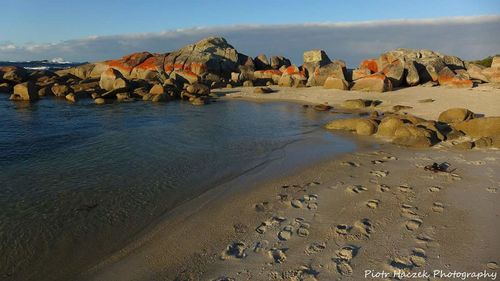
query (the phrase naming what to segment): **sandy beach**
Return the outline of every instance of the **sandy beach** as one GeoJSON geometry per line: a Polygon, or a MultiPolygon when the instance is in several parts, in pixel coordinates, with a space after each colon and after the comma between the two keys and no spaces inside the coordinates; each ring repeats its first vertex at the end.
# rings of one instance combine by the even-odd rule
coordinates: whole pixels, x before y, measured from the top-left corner
{"type": "MultiPolygon", "coordinates": [[[[371,138],[357,137],[360,141],[372,144],[356,152],[343,155],[282,176],[278,175],[272,181],[257,184],[249,182],[244,188],[220,187],[212,190],[174,210],[133,243],[83,275],[81,280],[362,280],[367,279],[390,280],[454,280],[465,274],[497,274],[500,259],[498,239],[500,228],[496,222],[500,213],[498,202],[500,183],[500,151],[475,149],[467,151],[438,146],[427,149],[413,149],[400,147],[371,138]],[[449,162],[452,173],[427,171],[423,167],[435,163],[449,162]]],[[[425,118],[436,119],[440,112],[448,108],[466,104],[472,111],[489,116],[498,116],[499,90],[476,88],[470,90],[415,87],[388,93],[336,92],[319,88],[293,89],[280,89],[275,93],[265,95],[253,94],[253,88],[223,89],[232,98],[258,98],[262,101],[287,100],[308,104],[327,103],[334,106],[346,99],[365,98],[382,100],[378,110],[388,109],[399,104],[410,106],[409,113],[425,118]],[[419,103],[424,99],[434,99],[433,103],[419,103]]],[[[493,275],[485,275],[486,280],[493,280],[493,275]]]]}

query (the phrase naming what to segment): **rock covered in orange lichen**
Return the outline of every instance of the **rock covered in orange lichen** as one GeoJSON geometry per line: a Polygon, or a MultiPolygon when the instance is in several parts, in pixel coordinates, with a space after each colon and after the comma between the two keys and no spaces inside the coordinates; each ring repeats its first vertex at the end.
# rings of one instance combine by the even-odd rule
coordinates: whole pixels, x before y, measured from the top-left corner
{"type": "Polygon", "coordinates": [[[359,66],[359,69],[367,69],[374,73],[378,72],[378,68],[377,61],[376,59],[366,59],[362,61],[359,66]]]}
{"type": "Polygon", "coordinates": [[[469,79],[460,75],[455,74],[452,70],[447,67],[443,67],[445,68],[441,69],[438,75],[438,79],[437,79],[440,85],[449,87],[458,88],[470,88],[473,86],[473,82],[469,79]]]}

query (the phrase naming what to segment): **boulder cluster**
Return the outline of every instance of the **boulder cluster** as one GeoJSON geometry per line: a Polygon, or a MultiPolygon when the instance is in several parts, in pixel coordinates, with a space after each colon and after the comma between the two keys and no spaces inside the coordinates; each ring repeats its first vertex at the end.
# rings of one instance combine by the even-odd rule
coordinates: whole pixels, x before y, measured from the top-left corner
{"type": "MultiPolygon", "coordinates": [[[[441,113],[437,121],[433,120],[428,120],[411,115],[394,112],[385,112],[380,116],[375,111],[367,118],[360,118],[340,119],[329,122],[325,127],[331,130],[341,130],[354,132],[359,135],[380,137],[399,145],[418,148],[430,147],[436,144],[445,142],[458,148],[500,148],[500,117],[478,117],[478,115],[465,108],[452,108],[441,113]]],[[[343,107],[350,109],[363,109],[373,105],[372,101],[357,99],[344,102],[343,107]]]]}
{"type": "MultiPolygon", "coordinates": [[[[176,51],[160,54],[145,52],[130,54],[119,59],[90,63],[67,69],[56,71],[29,71],[19,67],[0,67],[0,92],[10,93],[12,100],[32,101],[42,96],[53,96],[66,98],[69,102],[75,102],[81,98],[90,97],[98,104],[103,104],[113,100],[124,101],[142,100],[158,102],[176,99],[185,99],[196,105],[203,105],[215,97],[210,91],[211,88],[220,87],[277,85],[287,87],[299,87],[320,86],[331,89],[387,92],[396,87],[413,86],[421,84],[440,85],[451,87],[472,87],[474,83],[493,82],[500,82],[500,57],[495,57],[490,68],[462,61],[459,57],[450,56],[427,50],[398,49],[382,54],[379,58],[363,60],[357,69],[348,69],[342,60],[331,60],[323,50],[312,50],[304,52],[302,66],[296,66],[287,58],[280,56],[272,56],[268,58],[262,54],[254,58],[240,53],[223,38],[217,37],[209,37],[194,44],[188,45],[176,51]]],[[[270,88],[261,88],[261,92],[270,92],[270,88]]]]}

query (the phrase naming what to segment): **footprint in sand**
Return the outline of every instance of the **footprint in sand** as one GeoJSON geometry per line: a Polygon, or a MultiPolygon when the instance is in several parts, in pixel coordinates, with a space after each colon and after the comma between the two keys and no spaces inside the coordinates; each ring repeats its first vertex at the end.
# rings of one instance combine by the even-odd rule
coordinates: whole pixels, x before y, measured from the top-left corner
{"type": "Polygon", "coordinates": [[[320,273],[309,266],[302,266],[298,269],[294,270],[288,270],[281,273],[281,276],[274,276],[270,278],[273,280],[287,280],[308,281],[317,281],[316,277],[320,273]]]}
{"type": "Polygon", "coordinates": [[[434,202],[433,205],[432,209],[434,212],[441,213],[444,211],[444,204],[440,202],[434,202]]]}
{"type": "Polygon", "coordinates": [[[370,236],[373,231],[373,225],[370,220],[365,218],[361,220],[354,222],[353,227],[345,224],[340,224],[335,226],[334,231],[337,236],[342,238],[351,239],[360,239],[364,237],[366,238],[370,238],[370,236]]]}
{"type": "Polygon", "coordinates": [[[291,206],[295,208],[303,208],[303,206],[302,201],[298,199],[295,199],[291,201],[291,206]]]}
{"type": "Polygon", "coordinates": [[[389,265],[393,270],[398,271],[398,270],[407,271],[411,270],[414,266],[409,257],[396,257],[389,262],[389,265]]]}
{"type": "Polygon", "coordinates": [[[263,240],[255,243],[253,251],[256,253],[259,253],[266,249],[268,247],[269,243],[267,240],[263,240]]]}
{"type": "Polygon", "coordinates": [[[293,226],[289,225],[287,226],[285,226],[278,234],[278,238],[283,241],[285,241],[290,240],[293,234],[294,230],[293,226]]]}
{"type": "Polygon", "coordinates": [[[484,165],[487,163],[484,161],[479,160],[477,161],[471,161],[467,162],[468,164],[480,166],[480,165],[484,165]]]}
{"type": "Polygon", "coordinates": [[[497,263],[495,262],[488,262],[486,265],[487,268],[493,270],[497,270],[499,267],[497,263]]]}
{"type": "Polygon", "coordinates": [[[211,279],[210,281],[235,281],[235,279],[233,278],[228,277],[224,276],[220,277],[219,277],[215,279],[211,279]]]}
{"type": "Polygon", "coordinates": [[[405,224],[406,228],[411,231],[415,231],[416,230],[420,227],[423,222],[422,220],[418,219],[410,219],[412,220],[408,220],[405,224]]]}
{"type": "Polygon", "coordinates": [[[367,207],[371,209],[375,209],[378,208],[380,201],[381,200],[373,199],[371,200],[369,200],[366,204],[367,207]]]}
{"type": "Polygon", "coordinates": [[[442,187],[438,186],[431,186],[430,188],[429,186],[429,191],[432,192],[437,192],[441,191],[442,187]]]}
{"type": "Polygon", "coordinates": [[[425,266],[427,257],[424,249],[419,248],[415,248],[410,256],[410,260],[413,265],[417,267],[421,267],[425,266]]]}
{"type": "Polygon", "coordinates": [[[385,184],[379,184],[378,186],[378,190],[381,192],[385,192],[390,191],[391,188],[389,188],[391,187],[385,184]]]}
{"type": "Polygon", "coordinates": [[[316,186],[321,184],[320,182],[314,181],[309,183],[308,183],[304,186],[309,187],[316,186]]]}
{"type": "Polygon", "coordinates": [[[351,275],[353,271],[352,267],[350,264],[352,258],[356,256],[357,252],[359,249],[359,247],[351,246],[346,246],[336,251],[335,254],[336,255],[333,259],[336,265],[336,268],[338,272],[342,275],[351,275]]]}
{"type": "Polygon", "coordinates": [[[238,241],[232,243],[228,245],[221,255],[221,259],[225,260],[234,258],[239,259],[245,258],[247,256],[246,251],[247,247],[244,242],[238,241]]]}
{"type": "Polygon", "coordinates": [[[354,228],[360,233],[366,237],[368,237],[368,239],[373,231],[373,225],[371,221],[368,219],[366,218],[355,222],[354,224],[354,228]]]}
{"type": "Polygon", "coordinates": [[[404,217],[411,219],[418,218],[418,214],[416,212],[417,208],[413,206],[406,204],[402,204],[401,207],[401,215],[404,217]]]}
{"type": "Polygon", "coordinates": [[[384,163],[387,161],[381,160],[372,160],[371,163],[375,165],[384,163]]]}
{"type": "Polygon", "coordinates": [[[429,235],[424,233],[423,233],[421,234],[419,234],[416,238],[417,242],[431,242],[435,240],[429,235]]]}
{"type": "Polygon", "coordinates": [[[404,184],[406,185],[400,185],[398,189],[399,189],[400,192],[404,193],[408,193],[412,191],[414,189],[408,185],[404,184]]]}
{"type": "Polygon", "coordinates": [[[360,167],[361,165],[359,163],[348,161],[344,161],[340,164],[344,166],[356,167],[360,167]]]}
{"type": "Polygon", "coordinates": [[[287,258],[285,252],[288,249],[282,249],[274,248],[268,251],[268,253],[269,257],[272,258],[275,263],[281,263],[285,262],[286,258],[287,258]]]}
{"type": "Polygon", "coordinates": [[[346,191],[352,193],[358,194],[368,190],[367,188],[361,185],[354,185],[347,187],[346,191]]]}
{"type": "Polygon", "coordinates": [[[394,156],[386,156],[382,158],[385,160],[392,160],[390,161],[398,160],[398,158],[394,156]]]}
{"type": "Polygon", "coordinates": [[[498,188],[496,187],[490,187],[486,188],[487,191],[491,193],[496,193],[498,192],[498,188]]]}
{"type": "Polygon", "coordinates": [[[312,243],[306,247],[305,253],[309,255],[318,253],[326,249],[326,243],[324,242],[314,242],[312,243]]]}
{"type": "Polygon", "coordinates": [[[369,172],[372,176],[381,177],[379,178],[387,177],[389,173],[388,171],[380,170],[374,170],[369,172]]]}

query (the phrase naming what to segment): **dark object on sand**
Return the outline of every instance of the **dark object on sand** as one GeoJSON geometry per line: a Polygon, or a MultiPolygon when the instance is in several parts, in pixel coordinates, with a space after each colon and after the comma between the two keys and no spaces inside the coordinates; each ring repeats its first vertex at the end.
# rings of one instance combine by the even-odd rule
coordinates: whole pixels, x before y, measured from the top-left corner
{"type": "Polygon", "coordinates": [[[431,165],[428,165],[423,168],[426,170],[431,171],[436,173],[439,172],[451,173],[455,171],[456,169],[449,170],[450,166],[451,166],[448,162],[444,162],[439,164],[435,162],[431,165]]]}

